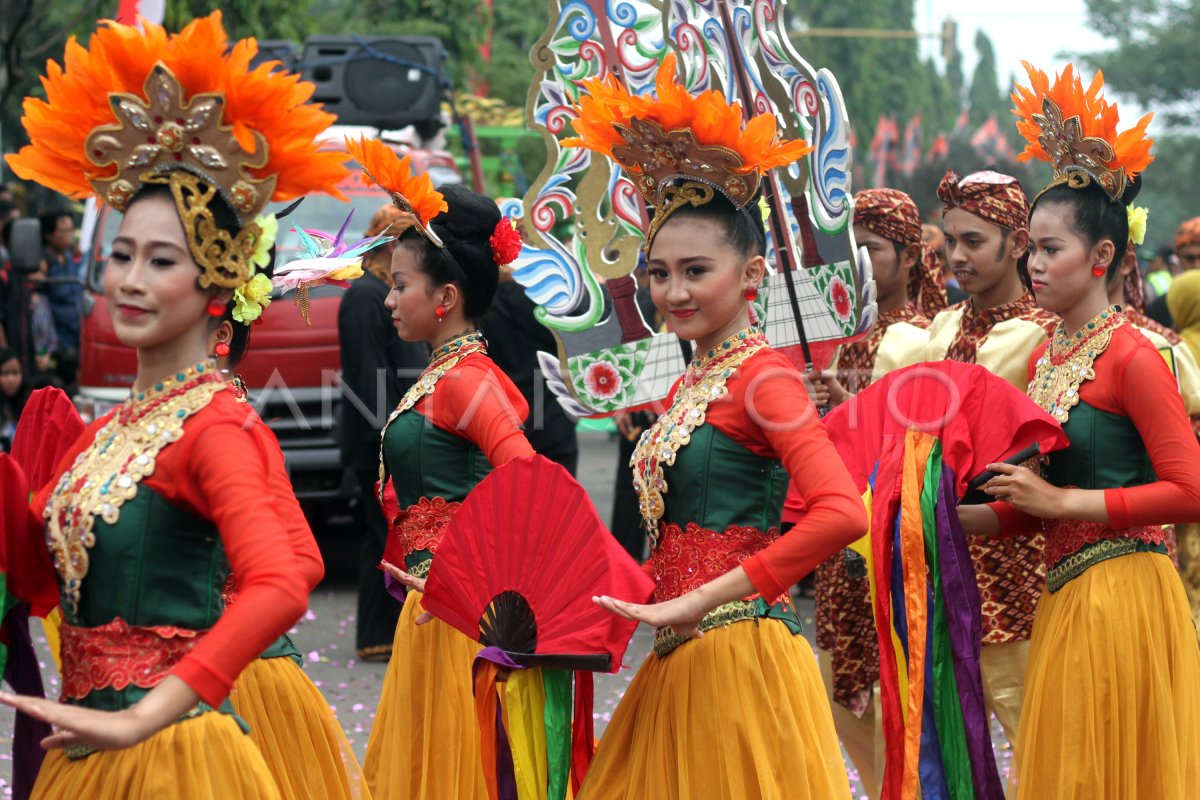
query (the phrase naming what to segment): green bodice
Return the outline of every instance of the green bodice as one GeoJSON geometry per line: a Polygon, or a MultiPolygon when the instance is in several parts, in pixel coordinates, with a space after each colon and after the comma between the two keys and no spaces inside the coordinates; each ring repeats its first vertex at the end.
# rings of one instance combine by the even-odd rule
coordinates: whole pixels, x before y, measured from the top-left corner
{"type": "Polygon", "coordinates": [[[1156,477],[1143,441],[1133,422],[1127,417],[1098,409],[1081,400],[1070,412],[1068,420],[1062,427],[1069,440],[1069,448],[1048,455],[1047,480],[1058,487],[1073,486],[1085,489],[1103,489],[1141,485],[1154,482],[1156,477]]]}
{"type": "MultiPolygon", "coordinates": [[[[384,474],[390,476],[399,507],[403,511],[418,503],[422,498],[461,503],[473,487],[491,471],[491,465],[482,450],[471,441],[441,428],[414,409],[397,415],[384,431],[383,446],[384,474]]],[[[423,575],[433,554],[429,549],[415,549],[405,556],[405,568],[423,575]]]]}
{"type": "Polygon", "coordinates": [[[660,524],[675,524],[682,528],[692,522],[707,530],[722,531],[732,525],[766,531],[779,527],[789,479],[779,460],[756,455],[724,434],[711,424],[704,424],[692,431],[690,443],[677,451],[674,465],[662,467],[669,491],[664,495],[666,509],[660,524]]]}
{"type": "Polygon", "coordinates": [[[171,504],[143,481],[134,498],[124,503],[117,521],[111,525],[98,516],[94,521],[95,545],[90,549],[88,574],[83,582],[78,612],[66,612],[66,623],[83,627],[96,627],[120,617],[132,626],[173,626],[202,631],[214,626],[223,609],[222,591],[230,570],[216,525],[171,504]],[[88,591],[99,586],[104,590],[88,591]]]}
{"type": "Polygon", "coordinates": [[[461,502],[472,488],[490,472],[491,466],[481,449],[469,440],[442,429],[417,411],[407,411],[394,418],[384,433],[383,452],[385,470],[390,476],[401,510],[413,505],[421,498],[440,497],[448,501],[461,502]]]}

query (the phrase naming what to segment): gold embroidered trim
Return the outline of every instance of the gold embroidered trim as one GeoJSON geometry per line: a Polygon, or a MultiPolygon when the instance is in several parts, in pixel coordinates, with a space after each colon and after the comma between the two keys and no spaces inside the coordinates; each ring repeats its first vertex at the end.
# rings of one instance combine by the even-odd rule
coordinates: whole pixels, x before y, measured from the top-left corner
{"type": "Polygon", "coordinates": [[[1099,314],[1072,336],[1067,337],[1061,322],[1046,349],[1036,364],[1035,374],[1028,387],[1028,396],[1061,423],[1066,423],[1071,409],[1079,403],[1079,388],[1084,383],[1095,378],[1093,363],[1108,347],[1114,330],[1127,322],[1117,306],[1113,306],[1099,314]]]}
{"type": "Polygon", "coordinates": [[[77,611],[81,585],[89,570],[89,549],[96,543],[93,528],[97,515],[110,525],[118,521],[122,505],[136,496],[140,481],[154,472],[157,454],[181,437],[186,419],[209,404],[213,397],[226,387],[212,361],[181,372],[126,401],[62,476],[49,497],[44,511],[46,540],[55,568],[63,583],[62,598],[64,609],[72,614],[77,611]]]}
{"type": "Polygon", "coordinates": [[[417,564],[411,569],[406,571],[415,578],[427,578],[431,568],[433,558],[427,558],[417,564]]]}
{"type": "MultiPolygon", "coordinates": [[[[1113,558],[1156,547],[1132,538],[1104,539],[1088,546],[1078,552],[1064,559],[1057,565],[1047,571],[1047,590],[1054,594],[1072,580],[1097,563],[1113,558]]],[[[1165,554],[1165,546],[1158,546],[1161,550],[1165,554]]]]}
{"type": "MultiPolygon", "coordinates": [[[[756,600],[736,600],[722,605],[705,615],[698,627],[702,633],[716,628],[727,626],[735,622],[753,619],[759,616],[760,606],[756,600]]],[[[669,627],[656,628],[653,652],[657,657],[662,658],[681,645],[691,640],[690,638],[679,634],[669,627]]]]}
{"type": "Polygon", "coordinates": [[[668,490],[662,465],[673,466],[678,450],[689,443],[692,431],[705,423],[707,405],[727,394],[726,382],[746,359],[769,345],[764,334],[755,328],[745,328],[704,354],[695,357],[685,373],[669,410],[642,434],[630,460],[634,486],[639,498],[639,510],[652,547],[656,546],[659,533],[659,522],[665,511],[664,495],[668,490]]]}
{"type": "Polygon", "coordinates": [[[384,456],[384,444],[389,426],[399,415],[411,409],[424,397],[433,393],[439,380],[467,356],[473,353],[487,353],[486,342],[481,333],[471,332],[455,338],[433,351],[429,364],[418,379],[405,394],[398,405],[389,416],[381,432],[380,437],[378,497],[382,504],[385,484],[388,476],[384,456]]]}

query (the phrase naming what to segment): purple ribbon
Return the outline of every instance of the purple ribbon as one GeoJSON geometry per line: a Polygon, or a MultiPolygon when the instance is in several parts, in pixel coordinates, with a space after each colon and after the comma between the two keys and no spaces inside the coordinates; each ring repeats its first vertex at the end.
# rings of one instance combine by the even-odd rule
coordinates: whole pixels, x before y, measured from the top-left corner
{"type": "Polygon", "coordinates": [[[954,671],[962,710],[974,788],[977,800],[1004,800],[1004,793],[997,767],[990,734],[989,717],[984,704],[980,659],[982,632],[981,603],[966,538],[958,518],[953,469],[944,464],[937,506],[937,532],[942,582],[947,620],[954,659],[954,671]]]}
{"type": "MultiPolygon", "coordinates": [[[[508,738],[503,722],[503,706],[497,703],[496,726],[498,734],[496,771],[498,792],[500,800],[518,800],[514,763],[508,738]]],[[[489,646],[480,651],[476,656],[472,668],[472,677],[474,678],[482,661],[489,661],[505,669],[518,670],[526,668],[512,660],[508,653],[496,646],[489,646]]]]}
{"type": "MultiPolygon", "coordinates": [[[[18,603],[5,618],[9,632],[8,659],[4,669],[3,678],[17,694],[38,697],[45,697],[36,655],[33,648],[29,630],[27,609],[24,603],[18,603]]],[[[45,754],[40,745],[41,739],[52,734],[51,725],[17,711],[14,729],[12,786],[14,800],[28,800],[45,754]]]]}

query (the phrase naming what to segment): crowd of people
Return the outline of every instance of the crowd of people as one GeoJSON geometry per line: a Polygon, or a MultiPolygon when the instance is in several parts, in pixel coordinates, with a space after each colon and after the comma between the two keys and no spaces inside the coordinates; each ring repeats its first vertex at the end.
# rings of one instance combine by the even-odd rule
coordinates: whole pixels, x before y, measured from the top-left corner
{"type": "MultiPolygon", "coordinates": [[[[21,657],[21,615],[57,618],[63,701],[3,693],[0,701],[50,728],[19,792],[34,797],[538,798],[657,798],[849,798],[844,746],[869,796],[938,796],[936,772],[917,771],[877,708],[887,640],[858,541],[881,533],[820,409],[849,404],[898,370],[932,361],[972,364],[1025,397],[1028,412],[1065,435],[1066,447],[1020,464],[989,463],[985,503],[957,506],[979,618],[977,691],[1016,752],[1009,791],[1014,798],[1189,798],[1200,784],[1200,476],[1200,220],[1189,221],[1147,275],[1138,263],[1147,214],[1134,203],[1151,159],[1145,121],[1118,133],[1116,110],[1068,71],[1052,81],[1034,68],[1014,96],[1027,156],[1049,163],[1048,182],[1034,194],[999,172],[947,173],[937,190],[941,224],[923,223],[913,197],[884,187],[854,195],[853,234],[872,262],[876,321],[866,335],[841,347],[831,368],[803,374],[770,343],[753,307],[770,272],[761,196],[764,176],[807,155],[808,143],[783,138],[769,113],[743,122],[741,109],[714,91],[695,98],[678,83],[673,55],[660,64],[655,94],[635,97],[613,82],[586,81],[574,110],[575,146],[612,158],[634,181],[651,214],[639,267],[643,318],[692,344],[693,355],[661,408],[618,416],[629,471],[613,517],[616,536],[654,583],[649,596],[589,597],[612,616],[653,626],[655,639],[592,755],[590,736],[565,749],[551,703],[500,690],[500,707],[481,705],[480,643],[427,609],[450,524],[488,474],[541,454],[573,471],[578,457],[572,420],[555,407],[541,427],[524,425],[541,392],[535,353],[557,346],[520,287],[501,276],[522,250],[519,234],[491,199],[454,184],[439,189],[378,140],[346,140],[354,165],[393,200],[371,218],[363,244],[276,266],[269,204],[335,189],[349,172],[343,155],[315,145],[332,120],[284,72],[249,71],[252,43],[228,44],[217,12],[174,35],[107,22],[25,108],[30,145],[6,159],[16,174],[69,196],[95,195],[123,214],[102,281],[117,339],[138,352],[130,398],[65,441],[41,440],[57,465],[33,486],[10,457],[0,456],[10,659],[21,657]],[[233,377],[272,289],[349,281],[338,318],[345,386],[361,398],[383,393],[392,410],[382,429],[348,413],[342,452],[367,512],[360,562],[359,655],[388,665],[362,767],[287,635],[325,570],[273,436],[233,377]],[[791,587],[815,573],[816,650],[804,638],[791,587]],[[1090,135],[1083,145],[1052,120],[1075,117],[1090,135]]],[[[32,386],[69,386],[79,350],[80,286],[72,216],[54,211],[43,218],[45,253],[34,275],[5,274],[5,340],[0,351],[0,442],[10,449],[32,386]]],[[[573,701],[591,721],[583,682],[573,701]]]]}

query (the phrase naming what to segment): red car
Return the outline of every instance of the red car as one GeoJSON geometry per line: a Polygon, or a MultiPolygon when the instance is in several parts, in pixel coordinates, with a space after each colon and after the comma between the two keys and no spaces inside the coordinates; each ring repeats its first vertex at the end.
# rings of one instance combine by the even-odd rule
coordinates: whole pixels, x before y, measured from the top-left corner
{"type": "MultiPolygon", "coordinates": [[[[290,295],[275,298],[252,331],[248,353],[239,370],[249,387],[252,403],[279,438],[297,496],[304,500],[345,500],[357,495],[357,487],[340,463],[338,420],[342,403],[337,318],[341,289],[324,285],[310,292],[310,325],[305,323],[290,295]]],[[[105,206],[97,215],[89,252],[81,338],[79,392],[74,401],[87,422],[126,399],[136,372],[136,353],[116,339],[102,288],[103,267],[120,224],[120,214],[105,206]]],[[[292,215],[280,222],[276,261],[279,265],[295,258],[300,249],[293,225],[336,233],[353,206],[355,212],[346,235],[355,239],[366,227],[375,211],[390,200],[379,188],[365,185],[356,169],[339,188],[350,200],[349,205],[326,195],[309,196],[292,215]]],[[[412,157],[414,173],[429,172],[436,185],[462,181],[452,156],[444,151],[410,150],[396,144],[396,151],[412,157]]],[[[340,146],[342,130],[330,131],[331,146],[340,146]]]]}

